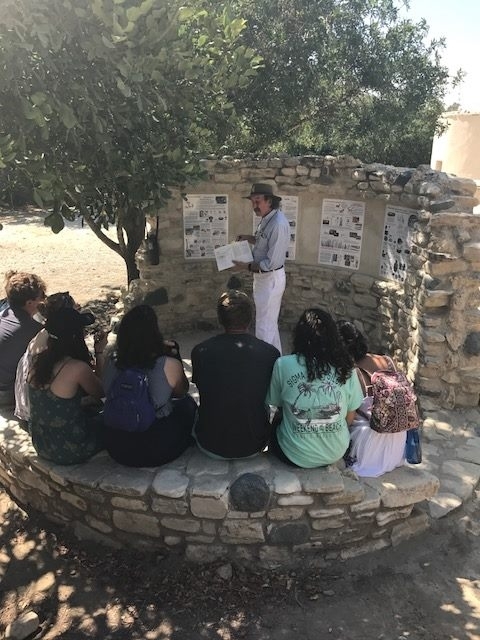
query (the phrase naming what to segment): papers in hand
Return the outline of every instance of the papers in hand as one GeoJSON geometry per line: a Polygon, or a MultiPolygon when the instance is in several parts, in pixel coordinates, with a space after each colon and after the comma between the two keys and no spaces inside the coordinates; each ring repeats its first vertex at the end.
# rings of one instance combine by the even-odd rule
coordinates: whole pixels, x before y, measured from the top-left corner
{"type": "Polygon", "coordinates": [[[253,262],[253,257],[252,252],[248,241],[244,240],[242,241],[234,242],[214,249],[214,253],[219,271],[227,269],[234,266],[233,260],[243,262],[253,262]]]}

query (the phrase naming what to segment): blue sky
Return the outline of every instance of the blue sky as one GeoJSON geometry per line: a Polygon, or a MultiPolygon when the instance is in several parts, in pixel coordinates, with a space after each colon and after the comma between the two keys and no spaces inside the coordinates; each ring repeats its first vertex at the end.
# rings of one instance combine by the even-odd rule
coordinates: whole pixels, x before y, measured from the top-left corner
{"type": "Polygon", "coordinates": [[[428,39],[446,37],[446,47],[443,51],[442,61],[453,73],[461,67],[467,74],[462,85],[447,97],[447,103],[459,102],[462,110],[475,111],[480,111],[480,0],[410,0],[410,6],[405,15],[415,21],[425,18],[430,28],[428,39]]]}

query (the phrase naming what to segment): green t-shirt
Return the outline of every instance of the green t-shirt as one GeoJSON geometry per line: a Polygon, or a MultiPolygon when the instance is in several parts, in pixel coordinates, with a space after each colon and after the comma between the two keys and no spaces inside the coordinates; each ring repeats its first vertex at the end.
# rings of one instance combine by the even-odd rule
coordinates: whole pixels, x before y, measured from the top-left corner
{"type": "Polygon", "coordinates": [[[266,399],[268,404],[283,408],[283,419],[277,430],[277,436],[281,449],[292,462],[301,467],[310,468],[327,465],[335,462],[343,456],[349,444],[349,432],[346,420],[347,412],[356,410],[363,402],[363,393],[357,376],[354,371],[344,385],[338,382],[333,368],[321,378],[309,382],[304,356],[289,355],[279,358],[275,363],[269,390],[266,399]]]}

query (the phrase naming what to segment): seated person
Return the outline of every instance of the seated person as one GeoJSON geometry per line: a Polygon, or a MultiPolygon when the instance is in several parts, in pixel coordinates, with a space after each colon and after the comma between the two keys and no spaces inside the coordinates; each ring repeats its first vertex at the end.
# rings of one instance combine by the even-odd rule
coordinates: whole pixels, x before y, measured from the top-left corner
{"type": "MultiPolygon", "coordinates": [[[[45,324],[45,328],[48,333],[47,348],[33,358],[32,366],[28,376],[30,411],[29,429],[32,437],[33,445],[39,455],[58,464],[66,465],[79,463],[85,461],[103,448],[103,422],[99,414],[101,407],[100,401],[104,394],[102,384],[90,365],[90,355],[84,340],[84,328],[94,321],[92,314],[82,314],[72,308],[62,308],[54,313],[50,314],[45,324]],[[89,396],[96,401],[96,407],[86,403],[84,396],[89,396]]],[[[107,338],[103,336],[96,340],[95,349],[97,356],[97,372],[101,373],[102,348],[107,338]]]]}
{"type": "Polygon", "coordinates": [[[231,290],[221,295],[217,305],[217,313],[219,322],[226,332],[198,344],[192,351],[192,380],[198,387],[200,398],[199,418],[194,431],[194,436],[200,449],[212,457],[227,459],[249,457],[262,451],[266,446],[270,433],[269,410],[265,399],[274,363],[281,354],[275,347],[249,334],[248,329],[252,320],[252,303],[246,294],[236,290],[231,290]]]}
{"type": "Polygon", "coordinates": [[[31,339],[39,332],[42,327],[41,323],[34,318],[40,304],[45,298],[46,285],[41,278],[33,274],[12,271],[5,274],[6,281],[5,288],[7,296],[7,302],[0,314],[0,405],[9,405],[14,403],[14,387],[17,365],[31,339]]]}
{"type": "MultiPolygon", "coordinates": [[[[48,334],[46,329],[42,328],[32,339],[29,343],[25,352],[18,363],[15,381],[15,409],[14,414],[19,420],[28,421],[30,416],[30,412],[28,394],[28,385],[27,381],[28,373],[32,364],[33,357],[43,351],[47,348],[48,334]]],[[[74,299],[70,295],[68,291],[63,293],[56,293],[48,296],[44,304],[39,309],[43,317],[47,318],[61,308],[75,308],[76,306],[74,299]]],[[[92,315],[92,323],[94,319],[92,315]]]]}
{"type": "Polygon", "coordinates": [[[404,464],[405,458],[406,431],[395,433],[379,433],[369,427],[372,405],[372,396],[368,394],[371,389],[371,375],[377,370],[388,370],[395,371],[395,366],[390,357],[369,353],[366,339],[353,323],[345,321],[339,321],[338,326],[345,344],[357,367],[357,373],[363,392],[363,401],[350,428],[351,448],[347,457],[347,464],[361,477],[377,477],[404,464]]]}
{"type": "Polygon", "coordinates": [[[267,399],[268,403],[281,409],[281,419],[272,437],[270,450],[281,460],[291,465],[304,468],[313,468],[331,464],[341,459],[347,450],[350,440],[348,427],[354,419],[356,409],[361,405],[363,395],[352,361],[343,343],[334,320],[327,312],[318,308],[312,308],[303,313],[294,331],[293,354],[281,357],[275,364],[267,399]]]}
{"type": "Polygon", "coordinates": [[[192,397],[187,394],[189,383],[185,375],[181,360],[177,353],[173,358],[169,354],[174,352],[169,344],[164,342],[154,310],[149,305],[140,305],[131,309],[122,319],[118,327],[116,349],[111,358],[107,359],[104,374],[104,383],[107,396],[105,410],[109,401],[108,392],[115,379],[123,369],[140,369],[146,373],[150,397],[155,410],[156,418],[145,431],[127,431],[112,425],[106,426],[106,448],[113,459],[122,464],[133,467],[158,466],[169,462],[180,456],[193,442],[191,434],[197,410],[197,406],[192,397]]]}

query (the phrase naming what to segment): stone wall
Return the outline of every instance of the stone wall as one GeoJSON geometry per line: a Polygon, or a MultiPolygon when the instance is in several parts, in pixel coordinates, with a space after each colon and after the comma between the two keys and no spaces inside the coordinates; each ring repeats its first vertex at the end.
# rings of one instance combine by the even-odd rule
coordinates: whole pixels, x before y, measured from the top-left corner
{"type": "Polygon", "coordinates": [[[189,560],[201,562],[225,558],[239,562],[255,562],[267,567],[288,566],[307,561],[310,566],[322,566],[327,560],[344,559],[394,545],[428,528],[428,514],[414,506],[434,495],[439,485],[438,478],[424,470],[402,467],[377,479],[359,480],[355,473],[334,466],[311,470],[294,469],[265,454],[249,460],[229,462],[212,460],[193,447],[177,460],[160,468],[146,469],[130,469],[116,463],[105,453],[101,453],[86,463],[69,467],[55,465],[38,457],[32,446],[30,436],[5,412],[0,418],[0,481],[20,504],[35,507],[48,518],[71,528],[78,537],[114,547],[132,546],[151,550],[159,549],[184,555],[189,560]]]}
{"type": "MultiPolygon", "coordinates": [[[[260,160],[204,160],[206,180],[187,190],[191,193],[226,193],[229,197],[229,242],[251,229],[251,208],[244,198],[254,181],[275,182],[279,194],[299,196],[296,260],[286,263],[287,287],[283,301],[280,321],[282,328],[291,329],[305,307],[316,305],[328,309],[338,318],[354,319],[368,336],[372,350],[388,351],[401,363],[421,394],[434,398],[443,407],[477,406],[480,398],[480,222],[471,210],[475,205],[476,182],[434,171],[427,166],[410,169],[363,163],[351,157],[308,157],[260,160]],[[366,203],[364,238],[359,271],[326,267],[317,263],[322,203],[325,198],[360,200],[366,203]],[[409,270],[404,285],[379,278],[380,249],[383,236],[386,203],[414,209],[418,212],[409,270]]],[[[155,306],[162,327],[167,333],[216,327],[215,305],[219,294],[226,288],[230,272],[218,272],[213,260],[185,260],[183,253],[182,197],[177,192],[160,216],[159,230],[160,262],[158,266],[148,266],[139,254],[141,278],[133,283],[126,300],[128,304],[145,301],[155,306]]],[[[241,274],[242,289],[251,292],[251,277],[241,274]]]]}

